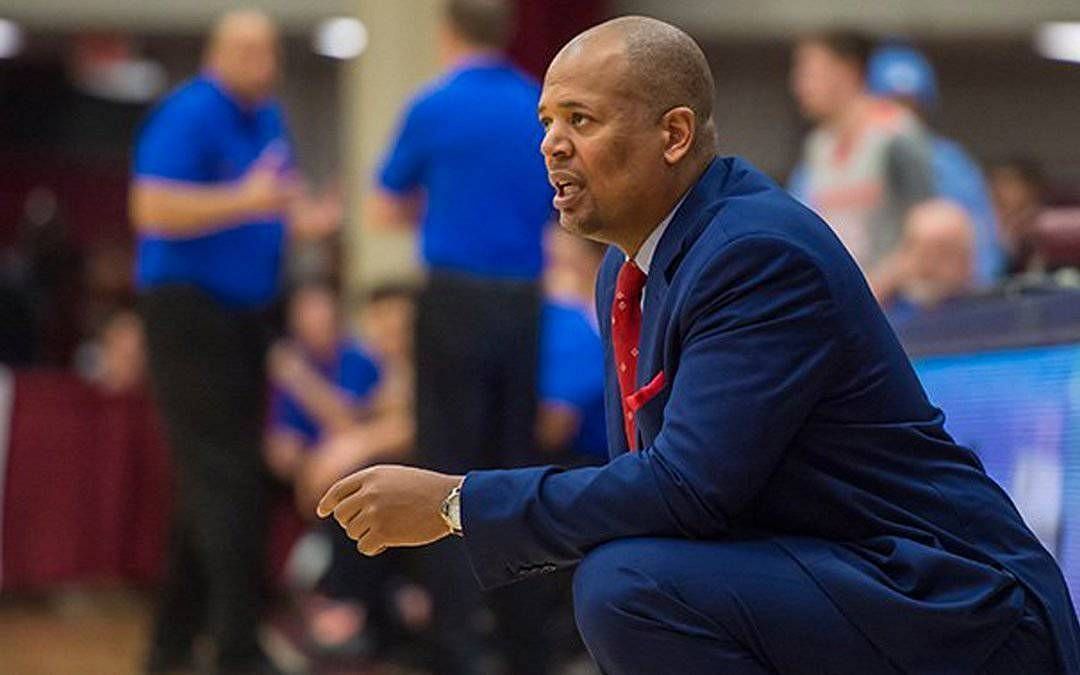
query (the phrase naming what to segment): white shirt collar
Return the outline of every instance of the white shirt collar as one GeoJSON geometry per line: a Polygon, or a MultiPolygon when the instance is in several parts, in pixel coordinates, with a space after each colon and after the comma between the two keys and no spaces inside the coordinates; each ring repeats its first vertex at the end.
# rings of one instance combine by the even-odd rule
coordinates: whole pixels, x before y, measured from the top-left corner
{"type": "Polygon", "coordinates": [[[647,275],[649,274],[651,263],[660,240],[681,205],[687,196],[685,194],[667,215],[657,226],[642,244],[634,257],[635,264],[647,275]]]}

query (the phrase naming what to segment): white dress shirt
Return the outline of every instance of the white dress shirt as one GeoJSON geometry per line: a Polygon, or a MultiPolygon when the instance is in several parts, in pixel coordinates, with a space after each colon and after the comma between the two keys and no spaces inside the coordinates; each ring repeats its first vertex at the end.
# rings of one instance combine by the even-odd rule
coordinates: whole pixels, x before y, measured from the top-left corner
{"type": "MultiPolygon", "coordinates": [[[[658,244],[673,218],[687,196],[684,195],[661,222],[655,228],[641,245],[633,258],[635,263],[647,277],[658,244]]],[[[645,296],[643,292],[640,306],[644,309],[645,296]]]]}

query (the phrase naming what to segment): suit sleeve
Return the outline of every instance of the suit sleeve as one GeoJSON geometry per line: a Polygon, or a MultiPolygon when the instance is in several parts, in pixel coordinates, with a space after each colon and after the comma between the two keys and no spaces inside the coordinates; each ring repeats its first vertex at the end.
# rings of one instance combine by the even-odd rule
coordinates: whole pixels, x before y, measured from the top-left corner
{"type": "Polygon", "coordinates": [[[637,453],[623,454],[604,466],[565,470],[549,467],[469,473],[464,485],[462,503],[466,547],[481,585],[489,587],[578,562],[591,548],[619,538],[645,536],[720,538],[730,531],[734,519],[764,486],[828,384],[837,359],[836,312],[825,277],[807,255],[781,239],[754,236],[727,245],[700,272],[677,318],[680,354],[661,430],[653,445],[637,453]]]}

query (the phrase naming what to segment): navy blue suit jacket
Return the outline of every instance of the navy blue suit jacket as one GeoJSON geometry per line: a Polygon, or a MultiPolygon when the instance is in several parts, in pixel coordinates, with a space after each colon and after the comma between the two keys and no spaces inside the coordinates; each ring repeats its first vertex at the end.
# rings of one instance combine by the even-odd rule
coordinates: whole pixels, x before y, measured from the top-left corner
{"type": "Polygon", "coordinates": [[[641,452],[627,453],[607,327],[621,253],[610,251],[597,282],[597,300],[607,353],[607,411],[611,462],[602,467],[566,470],[550,467],[469,473],[462,492],[465,543],[479,581],[488,587],[573,564],[602,543],[628,537],[651,536],[717,540],[772,536],[802,565],[847,617],[903,672],[973,672],[1004,640],[1022,613],[1025,589],[1045,611],[1064,673],[1080,673],[1077,621],[1060,570],[971,451],[956,444],[943,429],[943,414],[931,404],[855,263],[826,224],[749,164],[737,158],[716,158],[690,192],[659,242],[647,280],[638,372],[639,386],[664,371],[666,386],[636,413],[641,452]]]}

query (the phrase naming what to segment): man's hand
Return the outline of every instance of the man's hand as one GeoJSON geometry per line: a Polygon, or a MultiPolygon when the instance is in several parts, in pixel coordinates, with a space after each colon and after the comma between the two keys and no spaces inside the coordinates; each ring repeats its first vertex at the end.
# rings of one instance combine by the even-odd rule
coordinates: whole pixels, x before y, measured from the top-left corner
{"type": "Polygon", "coordinates": [[[296,176],[287,166],[287,152],[281,145],[270,145],[235,182],[208,184],[179,181],[164,181],[151,178],[138,178],[133,182],[129,201],[131,219],[138,231],[156,236],[185,238],[205,235],[233,227],[252,218],[284,216],[299,195],[299,184],[296,176]]]}
{"type": "Polygon", "coordinates": [[[389,547],[420,546],[442,539],[452,533],[440,513],[442,503],[454,487],[460,485],[464,478],[405,466],[383,465],[361,470],[340,480],[329,489],[317,506],[317,515],[324,518],[332,514],[350,537],[358,542],[359,552],[370,556],[377,555],[389,547]]]}
{"type": "Polygon", "coordinates": [[[298,184],[295,176],[285,170],[287,156],[281,148],[269,145],[249,168],[239,183],[239,194],[246,211],[253,214],[271,214],[284,213],[298,196],[298,184]]]}
{"type": "Polygon", "coordinates": [[[312,194],[306,189],[299,191],[289,207],[289,228],[291,233],[300,239],[311,241],[318,241],[336,234],[340,231],[344,216],[344,196],[340,184],[334,184],[317,194],[312,194]]]}
{"type": "Polygon", "coordinates": [[[268,354],[268,372],[271,380],[280,387],[287,389],[299,379],[307,375],[310,369],[302,352],[294,345],[287,341],[280,341],[272,346],[268,354]]]}

